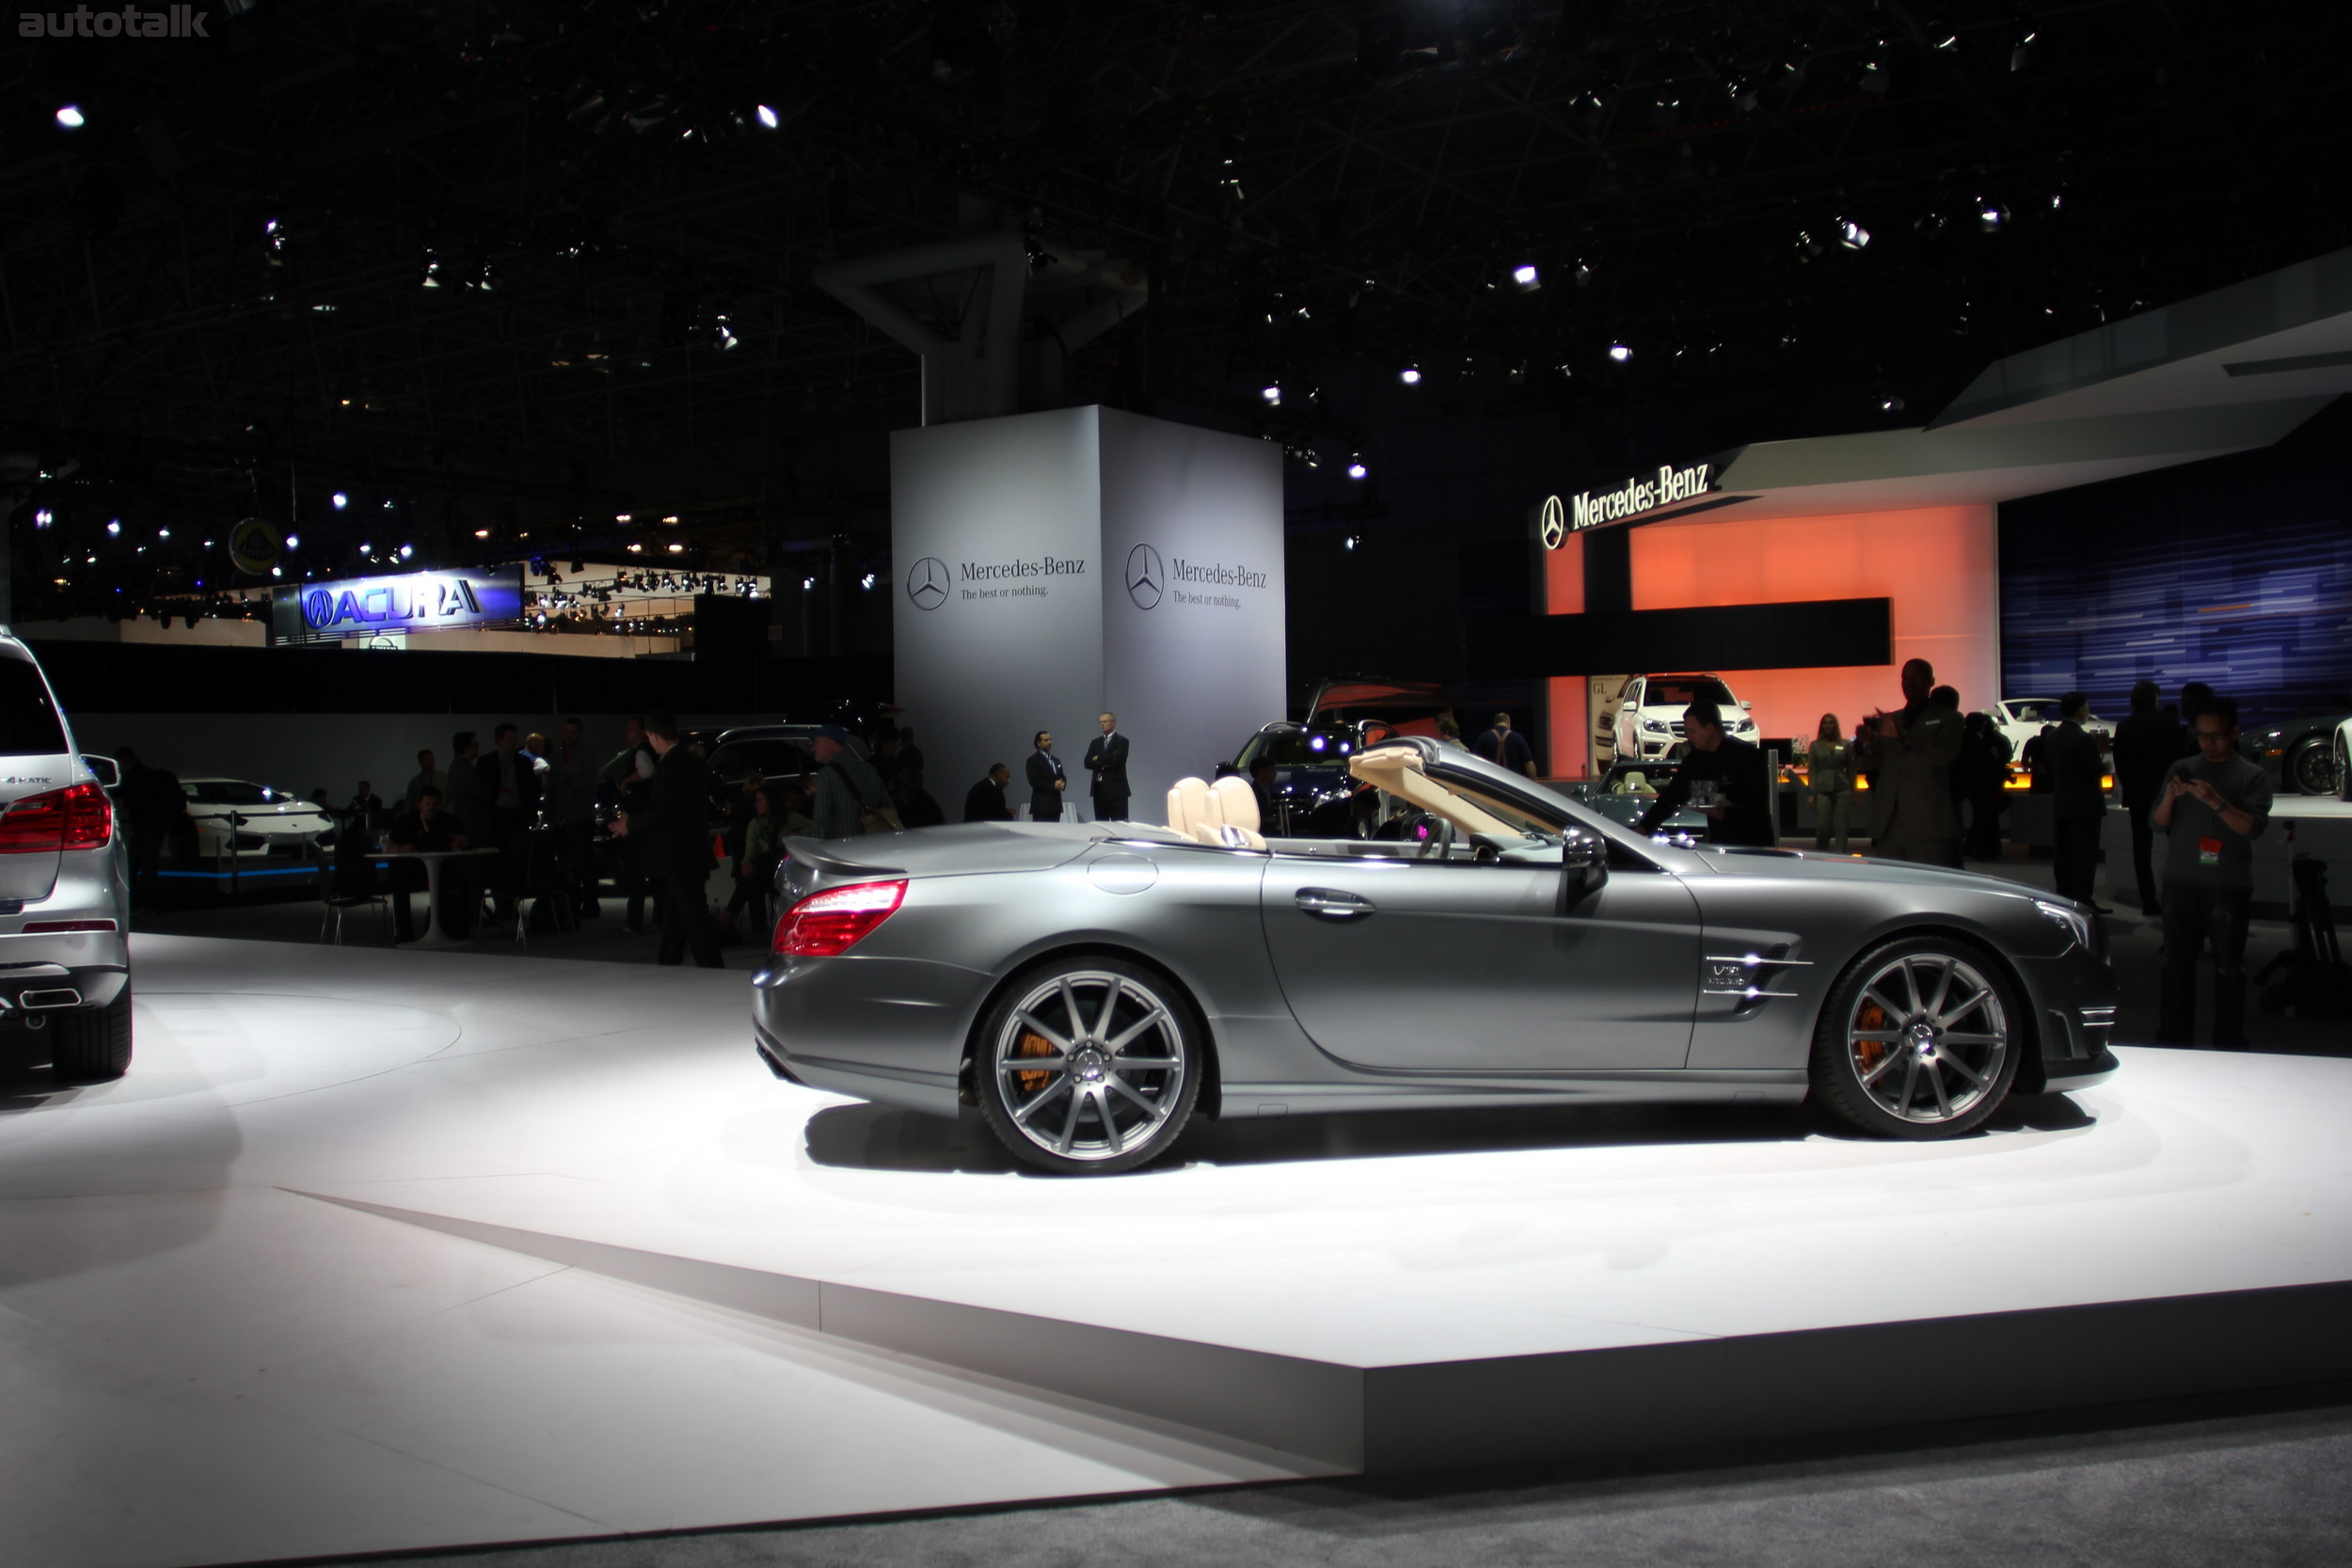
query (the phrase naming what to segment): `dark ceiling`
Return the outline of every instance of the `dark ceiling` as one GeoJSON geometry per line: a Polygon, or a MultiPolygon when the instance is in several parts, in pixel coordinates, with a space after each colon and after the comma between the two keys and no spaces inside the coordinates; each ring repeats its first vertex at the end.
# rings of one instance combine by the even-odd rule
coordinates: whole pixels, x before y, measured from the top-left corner
{"type": "Polygon", "coordinates": [[[2090,0],[2041,4],[1690,0],[1237,4],[679,0],[209,1],[206,38],[13,40],[0,103],[0,504],[15,505],[20,615],[86,606],[100,578],[49,595],[53,560],[149,541],[110,580],[157,594],[226,568],[201,543],[246,514],[295,524],[318,570],[353,566],[358,540],[397,529],[437,561],[537,550],[612,555],[649,517],[678,515],[692,562],[721,570],[886,532],[882,433],[916,419],[915,361],[809,282],[818,262],[953,233],[977,214],[1141,263],[1152,304],[1078,355],[1067,394],[1343,449],[1362,438],[1363,402],[1311,393],[1417,365],[1433,411],[1555,417],[1566,467],[1668,431],[1687,448],[1924,420],[1989,358],[2352,242],[2344,87],[2352,8],[2338,0],[2090,0]]]}

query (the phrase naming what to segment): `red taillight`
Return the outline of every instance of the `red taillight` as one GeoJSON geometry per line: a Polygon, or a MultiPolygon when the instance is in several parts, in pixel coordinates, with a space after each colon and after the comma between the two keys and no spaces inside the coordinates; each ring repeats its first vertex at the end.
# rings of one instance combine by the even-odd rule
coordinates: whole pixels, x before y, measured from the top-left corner
{"type": "Polygon", "coordinates": [[[0,812],[0,853],[56,852],[60,850],[103,847],[111,841],[114,811],[101,785],[86,782],[64,789],[22,798],[0,812]]]}
{"type": "Polygon", "coordinates": [[[903,879],[859,883],[810,895],[792,907],[779,921],[773,937],[773,951],[780,956],[836,956],[873,931],[902,904],[907,884],[903,879]]]}

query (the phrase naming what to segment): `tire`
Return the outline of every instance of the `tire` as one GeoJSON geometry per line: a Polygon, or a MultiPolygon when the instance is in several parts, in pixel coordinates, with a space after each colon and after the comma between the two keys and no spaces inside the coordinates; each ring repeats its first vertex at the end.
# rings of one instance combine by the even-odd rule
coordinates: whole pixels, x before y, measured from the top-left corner
{"type": "Polygon", "coordinates": [[[1914,1141],[1962,1135],[1983,1123],[2008,1096],[2028,1035],[2015,988],[1993,958],[1971,942],[1938,935],[1884,942],[1860,958],[1838,977],[1817,1025],[1809,1070],[1813,1092],[1847,1121],[1877,1136],[1914,1141]],[[1950,1000],[1954,988],[1965,985],[1957,1006],[1950,1000]]]}
{"type": "Polygon", "coordinates": [[[75,1082],[97,1082],[118,1079],[125,1075],[133,1055],[132,991],[128,981],[114,1002],[103,1007],[80,1007],[53,1014],[50,1028],[52,1038],[52,1072],[58,1078],[75,1082]]]}
{"type": "Polygon", "coordinates": [[[2348,751],[2344,737],[2340,733],[2333,742],[2334,781],[2336,797],[2341,800],[2352,801],[2352,751],[2348,751]]]}
{"type": "Polygon", "coordinates": [[[2329,740],[2315,736],[2301,743],[2286,757],[2283,774],[2289,784],[2303,795],[2323,796],[2333,793],[2337,785],[2329,740]]]}
{"type": "Polygon", "coordinates": [[[1166,977],[1126,959],[1086,956],[1044,962],[1020,974],[985,1018],[973,1051],[975,1096],[990,1131],[1023,1162],[1057,1174],[1101,1175],[1132,1169],[1160,1156],[1181,1134],[1192,1115],[1206,1069],[1206,1031],[1189,1002],[1166,977]]]}

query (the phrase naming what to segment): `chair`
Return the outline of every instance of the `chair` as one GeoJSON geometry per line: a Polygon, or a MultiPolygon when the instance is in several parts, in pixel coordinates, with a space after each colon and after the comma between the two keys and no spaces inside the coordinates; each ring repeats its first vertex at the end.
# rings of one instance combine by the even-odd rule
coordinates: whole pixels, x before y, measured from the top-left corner
{"type": "Polygon", "coordinates": [[[1217,809],[1220,830],[1214,842],[1232,847],[1263,849],[1266,844],[1260,832],[1260,816],[1255,790],[1248,782],[1239,777],[1230,776],[1218,780],[1210,786],[1210,797],[1217,809]]]}
{"type": "Polygon", "coordinates": [[[319,941],[342,945],[343,916],[346,910],[372,905],[377,910],[381,942],[389,942],[389,903],[377,863],[365,834],[346,833],[337,839],[331,858],[319,865],[319,891],[324,909],[319,941]]]}

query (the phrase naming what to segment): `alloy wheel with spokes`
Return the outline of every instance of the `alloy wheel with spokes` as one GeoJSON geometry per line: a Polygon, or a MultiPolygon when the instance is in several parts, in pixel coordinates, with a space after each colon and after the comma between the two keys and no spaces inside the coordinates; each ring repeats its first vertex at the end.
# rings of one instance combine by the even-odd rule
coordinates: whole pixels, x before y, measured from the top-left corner
{"type": "Polygon", "coordinates": [[[1088,958],[1035,970],[1010,987],[984,1024],[974,1063],[977,1097],[992,1131],[1018,1156],[1043,1168],[1071,1173],[1102,1173],[1128,1169],[1159,1154],[1180,1133],[1197,1100],[1200,1085],[1198,1033],[1188,1006],[1165,979],[1120,959],[1088,958]]]}
{"type": "Polygon", "coordinates": [[[1817,1030],[1813,1064],[1815,1088],[1846,1118],[1871,1132],[1909,1138],[1934,1138],[1964,1132],[1980,1123],[2005,1098],[2016,1073],[2017,1011],[2009,981],[1994,962],[1966,943],[1941,938],[1920,938],[1886,943],[1853,965],[1835,987],[1817,1030]]]}

